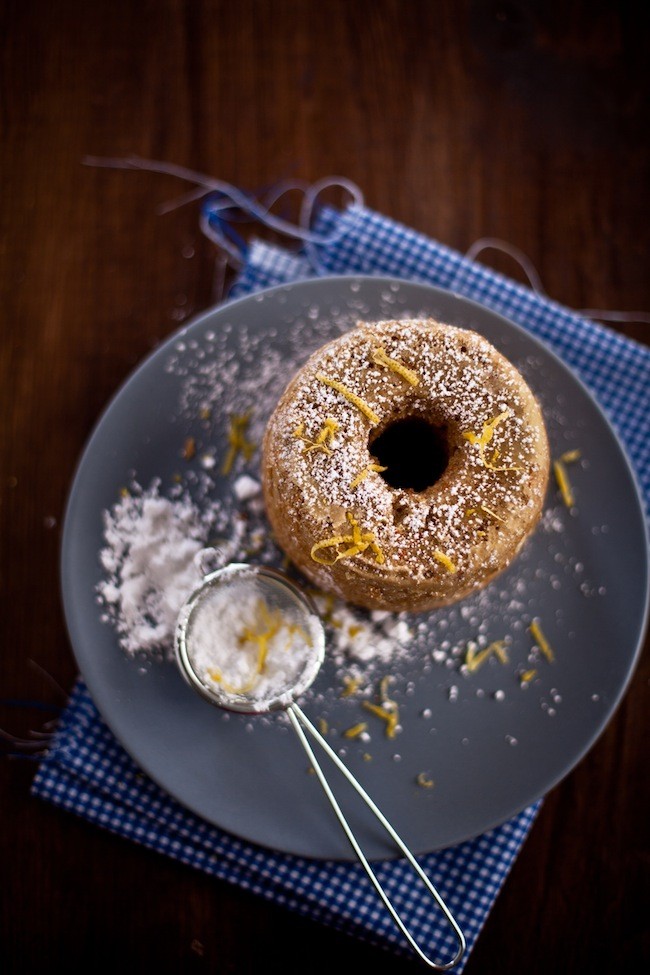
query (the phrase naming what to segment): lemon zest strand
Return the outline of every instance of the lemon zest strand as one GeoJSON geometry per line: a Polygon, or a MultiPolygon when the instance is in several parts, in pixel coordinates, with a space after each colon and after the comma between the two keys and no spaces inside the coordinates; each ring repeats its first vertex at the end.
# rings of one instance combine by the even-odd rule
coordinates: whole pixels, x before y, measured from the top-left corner
{"type": "Polygon", "coordinates": [[[258,644],[258,655],[256,667],[258,676],[264,671],[269,648],[269,640],[275,636],[283,623],[282,615],[278,609],[271,615],[265,602],[260,601],[259,608],[266,629],[261,632],[256,632],[250,627],[245,627],[240,638],[240,642],[253,642],[258,644]]]}
{"type": "Polygon", "coordinates": [[[302,423],[294,430],[293,435],[304,442],[303,453],[320,451],[326,454],[332,454],[332,449],[330,445],[335,435],[339,428],[338,422],[332,418],[327,418],[324,423],[316,439],[312,440],[304,435],[304,423],[302,423]]]}
{"type": "Polygon", "coordinates": [[[495,450],[492,455],[491,459],[488,461],[485,456],[485,449],[492,439],[496,428],[501,422],[511,415],[512,411],[507,409],[491,420],[484,422],[482,431],[480,435],[473,431],[465,431],[461,435],[473,445],[478,446],[479,450],[479,457],[482,464],[487,468],[496,471],[519,471],[520,467],[510,466],[504,466],[500,467],[494,466],[499,455],[499,451],[495,450]]]}
{"type": "Polygon", "coordinates": [[[442,564],[449,573],[454,574],[457,572],[457,567],[447,555],[439,550],[435,550],[433,553],[434,558],[441,564],[442,564]]]}
{"type": "Polygon", "coordinates": [[[262,619],[263,624],[267,628],[258,633],[251,627],[245,627],[239,637],[239,644],[250,642],[258,644],[258,651],[253,671],[244,685],[236,686],[227,681],[217,668],[209,670],[208,674],[213,681],[220,684],[227,693],[244,694],[251,690],[255,685],[258,679],[264,671],[269,650],[269,641],[278,633],[284,622],[280,611],[269,612],[268,607],[264,601],[260,600],[257,607],[262,619]]]}
{"type": "Polygon", "coordinates": [[[533,620],[529,627],[529,630],[540,650],[547,659],[549,663],[553,663],[555,659],[555,655],[553,650],[545,637],[537,620],[533,620]]]}
{"type": "Polygon", "coordinates": [[[310,649],[313,647],[313,642],[311,638],[300,624],[290,623],[286,625],[288,633],[288,640],[284,648],[286,652],[291,648],[294,642],[294,638],[299,635],[310,649]]]}
{"type": "Polygon", "coordinates": [[[573,449],[563,453],[558,460],[554,462],[554,472],[556,481],[562,495],[563,500],[566,506],[570,508],[574,505],[575,500],[565,465],[573,463],[577,461],[581,458],[581,451],[578,449],[573,449]]]}
{"type": "Polygon", "coordinates": [[[388,696],[388,686],[391,680],[391,675],[386,675],[381,679],[379,687],[379,694],[381,702],[384,704],[388,702],[396,707],[397,707],[396,702],[392,701],[388,696]]]}
{"type": "Polygon", "coordinates": [[[489,647],[503,665],[507,664],[509,660],[505,641],[501,640],[499,641],[494,641],[489,647]]]}
{"type": "Polygon", "coordinates": [[[520,680],[521,684],[526,684],[532,681],[537,674],[537,670],[533,668],[521,672],[520,676],[520,680]]]}
{"type": "Polygon", "coordinates": [[[372,362],[386,367],[406,380],[410,385],[415,386],[419,385],[420,379],[416,373],[397,360],[388,356],[383,347],[379,347],[372,352],[372,362]]]}
{"type": "Polygon", "coordinates": [[[352,528],[352,534],[344,535],[335,535],[313,545],[310,553],[311,559],[321,565],[331,566],[340,560],[361,554],[369,548],[374,555],[377,562],[382,565],[384,561],[383,552],[376,542],[374,533],[369,531],[362,532],[352,514],[348,512],[347,518],[352,528]],[[350,547],[336,553],[332,559],[327,559],[316,555],[321,549],[336,548],[341,545],[349,545],[350,547]]]}
{"type": "Polygon", "coordinates": [[[215,683],[219,683],[227,693],[238,694],[245,694],[253,688],[259,675],[256,671],[244,685],[236,686],[229,683],[216,668],[208,670],[208,675],[215,683]]]}
{"type": "Polygon", "coordinates": [[[398,715],[396,711],[390,711],[382,706],[369,701],[363,701],[362,706],[385,722],[386,730],[386,737],[393,738],[395,735],[398,722],[398,715]]]}
{"type": "Polygon", "coordinates": [[[230,474],[237,455],[241,452],[246,460],[250,460],[255,450],[255,445],[245,437],[245,433],[250,421],[250,413],[240,415],[233,415],[230,419],[230,429],[227,435],[229,447],[221,472],[225,475],[230,474]]]}
{"type": "Polygon", "coordinates": [[[387,467],[377,464],[371,464],[358,473],[351,483],[349,488],[354,489],[362,483],[370,473],[375,472],[380,473],[387,470],[387,467]]]}
{"type": "Polygon", "coordinates": [[[367,729],[367,722],[360,722],[347,729],[343,733],[344,737],[349,739],[353,739],[358,737],[364,733],[367,729]]]}
{"type": "Polygon", "coordinates": [[[477,653],[475,648],[472,645],[467,648],[465,659],[465,665],[470,673],[476,672],[488,656],[487,648],[477,653]]]}
{"type": "Polygon", "coordinates": [[[578,461],[581,457],[581,452],[578,448],[564,452],[559,459],[564,463],[572,463],[578,461]]]}
{"type": "Polygon", "coordinates": [[[416,777],[416,782],[418,786],[425,788],[433,788],[435,783],[426,773],[420,772],[416,777]]]}
{"type": "Polygon", "coordinates": [[[344,688],[340,695],[341,698],[346,698],[352,696],[357,691],[361,684],[361,680],[358,678],[354,678],[347,675],[343,677],[344,688]]]}
{"type": "Polygon", "coordinates": [[[482,511],[496,520],[500,522],[505,524],[505,520],[494,511],[486,505],[482,504],[481,503],[480,507],[482,511]]]}
{"type": "Polygon", "coordinates": [[[385,722],[385,732],[387,737],[392,738],[395,736],[399,720],[399,707],[396,701],[392,700],[388,695],[388,685],[391,679],[390,675],[386,675],[380,682],[379,691],[380,704],[375,704],[369,701],[363,701],[362,706],[385,722]]]}
{"type": "Polygon", "coordinates": [[[554,461],[553,467],[556,481],[565,505],[569,508],[573,507],[575,500],[565,467],[561,460],[554,461]]]}
{"type": "Polygon", "coordinates": [[[469,645],[467,649],[464,663],[470,673],[476,672],[493,653],[501,664],[508,664],[508,655],[506,650],[505,641],[493,641],[489,646],[478,652],[473,645],[469,645]]]}
{"type": "Polygon", "coordinates": [[[364,416],[375,426],[379,422],[380,418],[364,400],[339,381],[331,378],[320,372],[316,374],[316,379],[322,382],[341,394],[350,402],[357,407],[364,416]]]}

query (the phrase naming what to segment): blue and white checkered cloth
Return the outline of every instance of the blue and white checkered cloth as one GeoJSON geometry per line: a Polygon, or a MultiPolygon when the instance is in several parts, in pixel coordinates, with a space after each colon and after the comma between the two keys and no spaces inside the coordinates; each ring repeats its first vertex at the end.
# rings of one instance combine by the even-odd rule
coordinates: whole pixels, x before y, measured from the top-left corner
{"type": "MultiPolygon", "coordinates": [[[[103,723],[83,683],[78,683],[32,786],[34,794],[117,833],[316,920],[399,953],[409,951],[359,865],[310,860],[273,852],[239,840],[197,818],[143,775],[103,723]]],[[[420,281],[460,293],[519,323],[548,344],[581,378],[606,410],[629,454],[648,504],[650,497],[650,350],[590,321],[435,242],[365,208],[355,207],[342,212],[327,209],[320,214],[318,230],[337,232],[332,242],[298,255],[257,241],[248,250],[246,263],[231,293],[233,297],[318,274],[376,274],[420,281]]],[[[468,948],[461,970],[535,818],[539,802],[501,826],[467,843],[422,857],[421,862],[465,932],[468,948]]],[[[414,937],[433,958],[445,960],[453,956],[457,946],[446,921],[422,893],[405,861],[391,861],[378,866],[378,877],[408,921],[414,937]]]]}

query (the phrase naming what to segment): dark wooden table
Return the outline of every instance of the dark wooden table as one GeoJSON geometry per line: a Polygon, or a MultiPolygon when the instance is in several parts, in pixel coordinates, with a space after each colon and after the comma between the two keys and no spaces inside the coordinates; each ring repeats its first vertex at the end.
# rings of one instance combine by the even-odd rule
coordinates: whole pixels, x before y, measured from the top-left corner
{"type": "MultiPolygon", "coordinates": [[[[650,161],[647,6],[613,2],[537,3],[520,0],[376,0],[372,2],[153,0],[6,0],[0,7],[2,51],[2,290],[0,519],[2,552],[0,668],[3,698],[61,702],[55,683],[68,690],[77,672],[62,619],[58,582],[58,553],[63,507],[77,458],[99,413],[132,368],[184,318],[212,304],[216,250],[199,232],[193,205],[159,217],[155,207],[185,188],[169,177],[83,168],[83,155],[139,155],[186,165],[254,190],[288,176],[313,180],[342,173],[360,185],[369,205],[463,251],[486,234],[514,243],[531,257],[549,294],[572,308],[649,309],[650,161]]],[[[1,759],[1,955],[4,972],[87,971],[111,965],[155,972],[334,972],[345,958],[351,971],[416,972],[420,966],[341,935],[103,831],[29,796],[33,762],[1,759]]],[[[648,823],[648,654],[608,729],[580,765],[550,794],[468,963],[467,975],[629,971],[650,958],[647,939],[648,823]]],[[[41,725],[43,714],[2,707],[0,727],[19,736],[41,725]]],[[[612,325],[646,343],[647,324],[612,325]]],[[[511,259],[495,254],[492,265],[522,280],[511,259]]]]}

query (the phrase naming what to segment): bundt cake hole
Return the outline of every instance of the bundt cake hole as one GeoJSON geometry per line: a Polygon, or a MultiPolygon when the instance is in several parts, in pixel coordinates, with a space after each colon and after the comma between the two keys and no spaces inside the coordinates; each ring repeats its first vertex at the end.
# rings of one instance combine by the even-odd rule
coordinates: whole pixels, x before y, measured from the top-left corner
{"type": "Polygon", "coordinates": [[[369,450],[379,466],[387,468],[379,474],[389,486],[421,493],[437,482],[446,470],[450,459],[449,435],[446,427],[434,424],[419,416],[408,416],[393,420],[369,441],[369,450]]]}

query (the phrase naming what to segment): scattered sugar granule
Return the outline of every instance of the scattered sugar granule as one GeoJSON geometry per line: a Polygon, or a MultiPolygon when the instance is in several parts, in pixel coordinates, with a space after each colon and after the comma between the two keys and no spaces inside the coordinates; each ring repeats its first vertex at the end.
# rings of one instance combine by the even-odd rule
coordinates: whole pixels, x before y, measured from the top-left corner
{"type": "Polygon", "coordinates": [[[261,493],[261,486],[259,482],[248,475],[242,475],[235,480],[233,487],[233,492],[238,501],[246,501],[256,497],[261,493]]]}
{"type": "Polygon", "coordinates": [[[367,664],[373,661],[388,663],[394,660],[401,650],[407,647],[412,634],[406,621],[390,613],[373,613],[368,620],[358,611],[342,603],[337,603],[332,610],[330,617],[332,652],[338,663],[342,663],[345,657],[367,664]]]}

